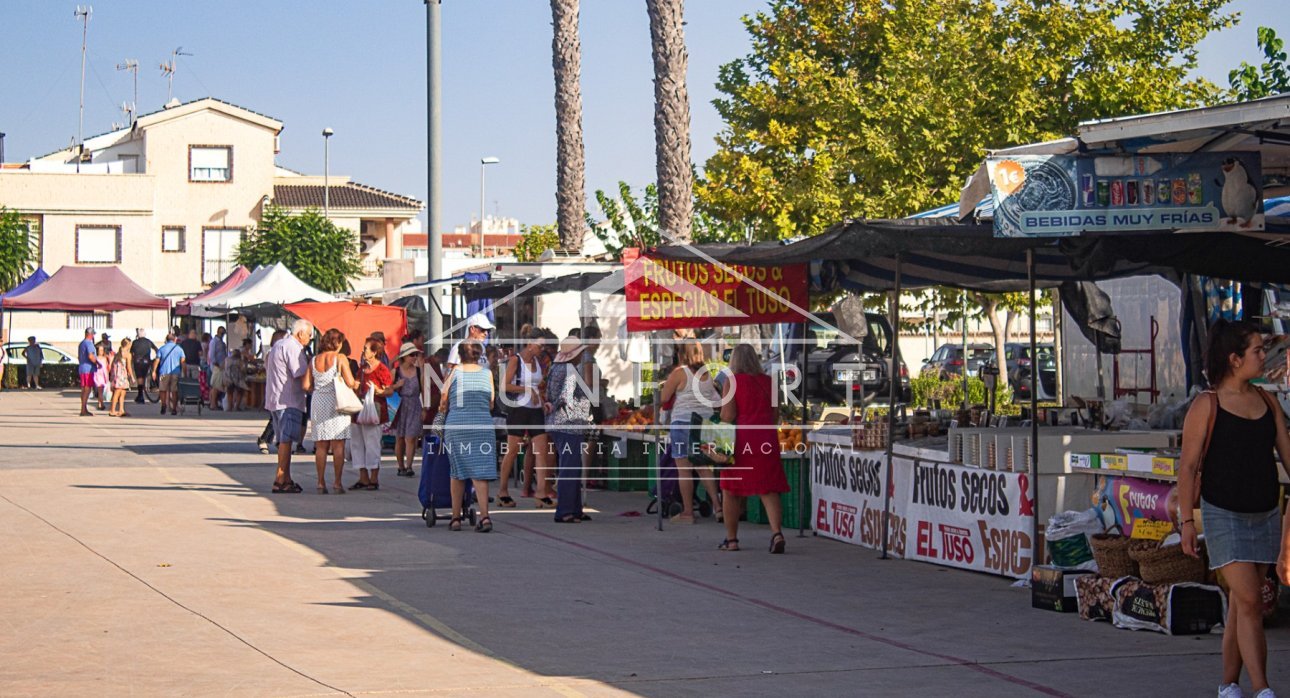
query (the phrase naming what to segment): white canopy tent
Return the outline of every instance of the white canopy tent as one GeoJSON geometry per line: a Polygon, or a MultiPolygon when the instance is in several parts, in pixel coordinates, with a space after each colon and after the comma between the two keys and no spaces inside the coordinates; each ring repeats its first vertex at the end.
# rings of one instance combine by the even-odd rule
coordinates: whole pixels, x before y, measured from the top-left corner
{"type": "Polygon", "coordinates": [[[304,301],[329,302],[337,298],[302,281],[283,264],[278,264],[257,268],[244,282],[231,292],[214,298],[204,303],[193,303],[193,314],[208,317],[237,311],[255,313],[271,307],[279,307],[286,304],[304,301]]]}

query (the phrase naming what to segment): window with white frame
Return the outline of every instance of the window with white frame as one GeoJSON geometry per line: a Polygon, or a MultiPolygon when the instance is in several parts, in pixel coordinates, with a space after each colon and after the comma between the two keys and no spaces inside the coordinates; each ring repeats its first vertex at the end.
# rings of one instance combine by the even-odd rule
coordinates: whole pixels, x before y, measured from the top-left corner
{"type": "Polygon", "coordinates": [[[190,173],[190,182],[232,182],[232,146],[218,146],[192,145],[189,149],[190,173]]]}
{"type": "Polygon", "coordinates": [[[171,253],[179,253],[185,251],[185,228],[182,226],[167,226],[162,228],[162,252],[171,253]]]}
{"type": "Polygon", "coordinates": [[[234,269],[236,265],[235,257],[237,248],[242,238],[243,230],[239,228],[222,229],[218,228],[205,228],[203,232],[203,260],[202,283],[207,284],[218,282],[234,269]]]}
{"type": "Polygon", "coordinates": [[[67,312],[67,329],[82,332],[86,329],[91,328],[98,330],[113,328],[113,313],[77,312],[67,312]]]}
{"type": "Polygon", "coordinates": [[[81,264],[121,264],[121,228],[117,226],[107,226],[77,225],[76,230],[76,237],[75,262],[81,264]]]}

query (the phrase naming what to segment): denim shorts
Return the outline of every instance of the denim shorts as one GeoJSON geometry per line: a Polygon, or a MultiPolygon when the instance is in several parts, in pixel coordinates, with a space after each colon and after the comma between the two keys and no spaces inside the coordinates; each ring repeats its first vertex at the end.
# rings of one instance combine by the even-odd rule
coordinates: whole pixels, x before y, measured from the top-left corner
{"type": "Polygon", "coordinates": [[[681,458],[689,459],[699,454],[700,443],[692,438],[694,426],[687,422],[672,422],[669,433],[671,454],[674,459],[681,458]]]}
{"type": "Polygon", "coordinates": [[[1248,562],[1266,564],[1275,564],[1280,553],[1281,533],[1280,509],[1275,508],[1267,512],[1249,514],[1231,511],[1217,507],[1202,499],[1201,506],[1203,528],[1210,569],[1217,569],[1233,562],[1248,562]]]}
{"type": "Polygon", "coordinates": [[[304,429],[304,413],[300,410],[293,408],[286,408],[280,410],[272,411],[272,417],[276,444],[289,443],[302,444],[304,429]]]}

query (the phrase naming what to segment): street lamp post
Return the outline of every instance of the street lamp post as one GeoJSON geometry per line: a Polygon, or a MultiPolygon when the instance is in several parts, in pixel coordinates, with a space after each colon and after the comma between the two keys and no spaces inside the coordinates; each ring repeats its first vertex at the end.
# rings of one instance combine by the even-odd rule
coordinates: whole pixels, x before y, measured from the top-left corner
{"type": "Polygon", "coordinates": [[[324,128],[322,132],[324,139],[324,216],[329,219],[329,139],[335,132],[330,128],[324,128]]]}
{"type": "Polygon", "coordinates": [[[483,157],[480,162],[481,166],[480,205],[479,232],[479,237],[480,243],[479,252],[481,259],[484,255],[484,226],[485,204],[485,169],[487,165],[496,164],[500,163],[500,159],[496,157],[483,157]]]}

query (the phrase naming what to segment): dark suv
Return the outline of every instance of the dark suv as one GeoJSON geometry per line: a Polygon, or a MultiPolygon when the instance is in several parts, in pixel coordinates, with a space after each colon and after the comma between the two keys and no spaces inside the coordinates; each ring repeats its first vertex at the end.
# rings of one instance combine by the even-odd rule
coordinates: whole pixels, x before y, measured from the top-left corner
{"type": "Polygon", "coordinates": [[[995,347],[990,344],[979,343],[967,345],[967,361],[964,361],[964,348],[962,344],[943,344],[923,364],[920,375],[934,374],[943,380],[953,376],[962,376],[966,367],[967,375],[972,376],[978,375],[982,363],[992,362],[995,356],[995,347]]]}
{"type": "MultiPolygon", "coordinates": [[[[811,401],[837,402],[846,403],[849,394],[859,403],[870,403],[876,401],[889,401],[893,332],[885,316],[878,313],[865,312],[867,331],[862,337],[857,337],[858,343],[850,341],[838,329],[834,313],[817,313],[823,324],[813,322],[808,325],[806,337],[807,365],[806,388],[811,401]]],[[[910,398],[909,373],[902,360],[899,364],[900,388],[899,401],[908,402],[910,398]]]]}
{"type": "Polygon", "coordinates": [[[1032,361],[1029,342],[1025,343],[1008,343],[1004,346],[1008,380],[1013,389],[1015,398],[1028,400],[1030,396],[1030,373],[1036,362],[1039,370],[1038,399],[1043,400],[1056,399],[1056,365],[1053,345],[1049,343],[1037,344],[1036,348],[1038,357],[1037,362],[1032,361]]]}

